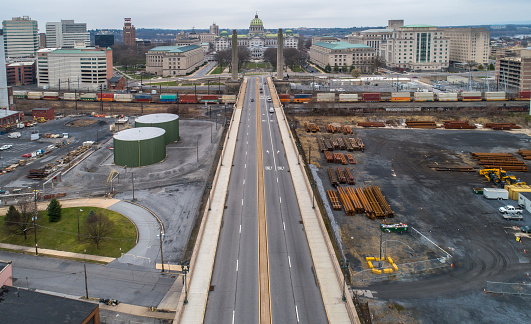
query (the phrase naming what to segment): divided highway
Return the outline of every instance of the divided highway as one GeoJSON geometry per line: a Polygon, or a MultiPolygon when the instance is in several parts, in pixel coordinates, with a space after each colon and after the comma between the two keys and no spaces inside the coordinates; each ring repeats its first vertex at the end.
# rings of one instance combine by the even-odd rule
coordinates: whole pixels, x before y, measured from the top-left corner
{"type": "Polygon", "coordinates": [[[260,321],[260,312],[270,312],[271,323],[324,323],[328,322],[316,276],[293,184],[289,170],[281,137],[274,113],[269,112],[272,103],[266,101],[270,94],[264,77],[251,77],[248,81],[226,204],[215,260],[204,323],[256,323],[260,321]],[[268,264],[259,268],[259,221],[258,188],[263,188],[267,223],[267,242],[268,264]],[[259,289],[259,276],[269,269],[269,295],[259,289]],[[270,310],[260,310],[261,299],[270,296],[270,310]],[[257,129],[261,130],[261,144],[257,139],[257,129]],[[263,166],[259,160],[257,154],[262,154],[263,166]],[[263,177],[256,176],[262,171],[263,177]]]}

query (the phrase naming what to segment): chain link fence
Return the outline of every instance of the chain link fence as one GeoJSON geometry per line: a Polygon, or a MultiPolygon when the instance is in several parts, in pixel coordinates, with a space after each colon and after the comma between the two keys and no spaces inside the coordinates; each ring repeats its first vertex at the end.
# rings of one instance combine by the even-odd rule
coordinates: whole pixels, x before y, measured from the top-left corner
{"type": "Polygon", "coordinates": [[[485,292],[492,293],[507,294],[520,295],[524,295],[531,296],[531,284],[523,282],[521,283],[509,283],[495,282],[487,281],[486,284],[485,292]]]}

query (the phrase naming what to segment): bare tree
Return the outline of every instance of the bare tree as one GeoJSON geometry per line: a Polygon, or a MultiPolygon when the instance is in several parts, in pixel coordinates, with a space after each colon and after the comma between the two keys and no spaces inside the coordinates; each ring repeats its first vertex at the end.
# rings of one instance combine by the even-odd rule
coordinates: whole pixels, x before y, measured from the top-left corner
{"type": "Polygon", "coordinates": [[[29,201],[25,200],[21,200],[17,203],[17,207],[11,205],[8,210],[6,214],[4,225],[6,230],[10,233],[17,235],[24,235],[24,239],[27,240],[27,234],[33,227],[32,217],[34,216],[34,211],[33,204],[29,201]]]}
{"type": "Polygon", "coordinates": [[[306,47],[304,48],[310,49],[310,48],[312,45],[312,38],[308,38],[305,42],[304,46],[306,47]]]}
{"type": "Polygon", "coordinates": [[[353,78],[359,78],[361,75],[361,71],[362,70],[358,69],[355,68],[351,70],[351,74],[353,78]]]}
{"type": "Polygon", "coordinates": [[[238,66],[241,67],[242,67],[244,62],[249,61],[249,60],[251,56],[249,49],[247,47],[239,46],[238,49],[238,66]]]}
{"type": "Polygon", "coordinates": [[[273,68],[276,68],[277,62],[277,49],[275,48],[267,48],[264,52],[264,60],[268,62],[272,65],[273,68]]]}
{"type": "Polygon", "coordinates": [[[228,65],[231,61],[231,55],[232,51],[229,49],[225,49],[227,50],[221,50],[215,53],[214,57],[220,67],[221,70],[223,70],[223,67],[228,65]]]}
{"type": "Polygon", "coordinates": [[[283,54],[284,56],[284,60],[286,65],[291,67],[293,69],[295,65],[304,65],[305,62],[307,58],[306,53],[305,53],[294,48],[288,48],[286,49],[285,49],[283,54]]]}
{"type": "Polygon", "coordinates": [[[372,60],[371,69],[373,73],[378,72],[379,68],[385,66],[385,59],[381,56],[377,55],[379,56],[375,56],[372,60]]]}
{"type": "Polygon", "coordinates": [[[114,222],[107,216],[100,212],[95,212],[91,211],[87,217],[84,228],[85,226],[86,239],[96,244],[97,248],[99,248],[99,244],[109,236],[114,230],[114,222]]]}

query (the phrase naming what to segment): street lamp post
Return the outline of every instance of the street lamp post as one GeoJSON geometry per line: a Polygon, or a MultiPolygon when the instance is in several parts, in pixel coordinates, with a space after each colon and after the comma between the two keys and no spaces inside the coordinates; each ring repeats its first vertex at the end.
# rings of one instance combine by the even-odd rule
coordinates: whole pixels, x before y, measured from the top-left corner
{"type": "Polygon", "coordinates": [[[80,241],[80,217],[79,212],[82,211],[80,212],[84,211],[82,209],[78,209],[77,212],[77,231],[78,241],[80,241]]]}
{"type": "Polygon", "coordinates": [[[33,220],[34,233],[35,247],[35,253],[38,257],[38,251],[37,234],[37,229],[36,225],[37,217],[37,199],[38,191],[36,190],[34,190],[34,206],[35,210],[33,220]]]}
{"type": "Polygon", "coordinates": [[[315,209],[315,181],[313,180],[311,180],[311,184],[312,194],[312,209],[315,209]]]}
{"type": "Polygon", "coordinates": [[[208,209],[210,212],[211,208],[211,197],[212,183],[207,183],[207,188],[209,191],[209,207],[208,209]]]}
{"type": "Polygon", "coordinates": [[[181,262],[181,267],[182,271],[184,274],[184,278],[185,294],[185,298],[183,303],[186,305],[188,303],[187,296],[187,274],[189,271],[189,262],[187,261],[182,263],[181,262]]]}
{"type": "Polygon", "coordinates": [[[346,299],[346,293],[345,295],[346,289],[346,270],[348,267],[348,259],[343,259],[342,257],[341,262],[341,266],[343,274],[343,284],[344,282],[343,289],[342,299],[345,303],[346,299]]]}
{"type": "Polygon", "coordinates": [[[161,255],[161,262],[162,272],[164,272],[164,268],[163,251],[163,247],[162,245],[164,233],[162,231],[162,224],[161,224],[159,232],[160,249],[161,255]]]}
{"type": "Polygon", "coordinates": [[[87,277],[86,262],[85,258],[86,248],[84,251],[84,272],[85,286],[86,298],[88,301],[88,286],[87,277]]]}

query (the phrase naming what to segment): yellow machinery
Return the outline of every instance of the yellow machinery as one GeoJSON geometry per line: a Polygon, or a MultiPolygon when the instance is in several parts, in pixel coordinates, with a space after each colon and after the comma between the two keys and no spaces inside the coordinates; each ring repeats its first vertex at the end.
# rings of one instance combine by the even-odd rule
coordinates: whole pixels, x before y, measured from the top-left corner
{"type": "Polygon", "coordinates": [[[512,185],[524,185],[527,183],[522,182],[513,175],[506,174],[507,172],[500,168],[492,168],[490,169],[485,169],[479,170],[479,174],[485,176],[489,181],[494,183],[501,187],[507,184],[512,185]]]}

